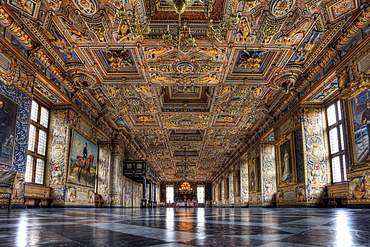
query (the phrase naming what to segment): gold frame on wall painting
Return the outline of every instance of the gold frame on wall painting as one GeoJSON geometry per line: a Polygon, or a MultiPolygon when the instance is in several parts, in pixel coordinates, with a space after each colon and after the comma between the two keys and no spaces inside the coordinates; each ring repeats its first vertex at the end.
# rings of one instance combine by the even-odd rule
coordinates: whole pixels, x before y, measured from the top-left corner
{"type": "Polygon", "coordinates": [[[346,107],[347,119],[352,120],[347,122],[350,131],[348,131],[350,143],[352,145],[349,145],[352,155],[352,160],[351,165],[353,168],[357,167],[370,166],[370,134],[369,136],[370,128],[370,89],[358,91],[347,98],[346,107]]]}
{"type": "Polygon", "coordinates": [[[297,182],[296,170],[294,146],[294,141],[292,138],[292,134],[289,134],[280,139],[277,145],[278,175],[278,184],[280,185],[293,184],[297,182]]]}

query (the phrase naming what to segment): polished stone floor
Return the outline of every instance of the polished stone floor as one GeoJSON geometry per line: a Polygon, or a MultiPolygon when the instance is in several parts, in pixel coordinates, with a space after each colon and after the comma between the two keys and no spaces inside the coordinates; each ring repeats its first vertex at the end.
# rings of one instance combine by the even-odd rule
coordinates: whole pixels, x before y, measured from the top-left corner
{"type": "Polygon", "coordinates": [[[370,246],[370,209],[322,208],[151,208],[147,209],[133,208],[88,208],[38,209],[30,208],[28,209],[12,209],[9,214],[7,209],[0,209],[0,246],[121,246],[151,246],[172,247],[195,246],[280,246],[284,247],[303,246],[370,246]]]}

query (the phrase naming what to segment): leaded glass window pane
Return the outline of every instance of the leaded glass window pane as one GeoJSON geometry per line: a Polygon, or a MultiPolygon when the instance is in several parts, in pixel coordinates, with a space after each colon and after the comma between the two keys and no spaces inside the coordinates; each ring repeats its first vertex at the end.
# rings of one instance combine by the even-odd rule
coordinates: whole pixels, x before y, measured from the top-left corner
{"type": "Polygon", "coordinates": [[[44,174],[44,160],[40,159],[37,159],[36,170],[36,175],[35,182],[41,184],[43,184],[44,174]]]}
{"type": "Polygon", "coordinates": [[[32,152],[36,151],[35,150],[36,136],[36,128],[35,126],[31,124],[30,127],[29,133],[28,146],[28,150],[32,152]]]}
{"type": "Polygon", "coordinates": [[[38,154],[45,155],[46,153],[47,136],[47,133],[45,131],[41,130],[39,130],[38,147],[38,154]]]}
{"type": "Polygon", "coordinates": [[[49,112],[46,108],[42,107],[41,109],[40,124],[46,128],[48,128],[49,116],[49,112]]]}

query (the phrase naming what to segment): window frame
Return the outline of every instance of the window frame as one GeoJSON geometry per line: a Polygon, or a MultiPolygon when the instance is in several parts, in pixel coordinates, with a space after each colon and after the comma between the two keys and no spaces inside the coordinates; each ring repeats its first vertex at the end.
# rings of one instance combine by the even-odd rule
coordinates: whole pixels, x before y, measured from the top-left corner
{"type": "Polygon", "coordinates": [[[205,203],[205,185],[200,184],[198,185],[197,186],[197,196],[196,198],[198,203],[205,203]],[[200,188],[204,189],[203,190],[203,192],[202,197],[198,194],[200,194],[200,188]],[[204,201],[200,200],[200,199],[201,197],[203,200],[204,201]]]}
{"type": "Polygon", "coordinates": [[[175,186],[172,184],[168,185],[166,185],[166,203],[175,203],[175,186]],[[169,199],[168,196],[169,195],[168,190],[170,187],[172,191],[171,190],[172,196],[172,200],[167,200],[169,199]]]}
{"type": "Polygon", "coordinates": [[[346,133],[345,129],[346,123],[345,124],[344,102],[337,98],[325,104],[326,124],[327,131],[326,131],[328,142],[329,154],[330,160],[331,180],[332,184],[345,182],[347,180],[348,166],[348,147],[346,133]],[[334,153],[332,151],[330,137],[330,131],[336,129],[336,134],[338,138],[338,151],[334,153]],[[334,181],[334,173],[333,160],[338,157],[339,159],[341,176],[340,181],[334,181]],[[335,123],[329,125],[329,120],[328,109],[333,106],[334,107],[335,119],[335,123]],[[342,117],[339,120],[339,114],[342,117]],[[340,110],[338,108],[340,104],[340,110]]]}
{"type": "MultiPolygon", "coordinates": [[[[51,114],[51,107],[35,97],[32,101],[38,104],[37,117],[37,122],[31,118],[32,112],[32,106],[31,104],[30,120],[29,125],[30,123],[29,130],[33,125],[35,128],[35,138],[34,142],[33,151],[29,150],[30,143],[28,138],[27,157],[28,161],[28,157],[32,157],[32,162],[31,181],[27,181],[27,183],[34,183],[38,184],[45,185],[46,177],[46,171],[48,155],[49,139],[50,122],[51,122],[50,118],[51,114]],[[44,131],[46,134],[45,155],[39,153],[39,140],[41,131],[44,131]],[[38,160],[42,160],[44,164],[43,171],[42,183],[36,182],[37,172],[37,166],[38,160]],[[42,108],[46,109],[48,112],[47,128],[41,124],[42,120],[41,121],[42,108]]],[[[26,167],[27,170],[27,164],[26,167]]],[[[27,179],[29,178],[24,178],[27,179]]]]}

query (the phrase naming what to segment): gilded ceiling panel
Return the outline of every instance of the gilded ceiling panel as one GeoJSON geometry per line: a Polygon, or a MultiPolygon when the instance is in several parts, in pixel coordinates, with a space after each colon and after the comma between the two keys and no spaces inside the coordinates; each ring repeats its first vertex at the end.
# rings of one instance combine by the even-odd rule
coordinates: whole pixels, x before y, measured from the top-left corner
{"type": "MultiPolygon", "coordinates": [[[[108,1],[77,0],[71,1],[17,1],[9,0],[0,7],[0,21],[3,35],[46,76],[93,119],[100,119],[99,124],[110,133],[122,133],[125,140],[132,140],[130,148],[143,149],[141,153],[151,162],[163,180],[182,180],[175,173],[183,167],[185,156],[196,171],[196,180],[208,181],[220,172],[227,163],[237,159],[239,149],[243,148],[281,116],[309,90],[311,85],[337,64],[368,32],[370,19],[366,5],[367,1],[354,0],[312,1],[291,0],[231,1],[216,0],[198,1],[179,1],[174,5],[174,0],[108,1]]],[[[312,96],[315,101],[324,99],[336,89],[335,79],[321,86],[321,91],[312,96]]],[[[36,89],[56,103],[63,98],[50,93],[41,83],[36,83],[36,89]]]]}

